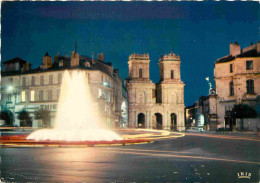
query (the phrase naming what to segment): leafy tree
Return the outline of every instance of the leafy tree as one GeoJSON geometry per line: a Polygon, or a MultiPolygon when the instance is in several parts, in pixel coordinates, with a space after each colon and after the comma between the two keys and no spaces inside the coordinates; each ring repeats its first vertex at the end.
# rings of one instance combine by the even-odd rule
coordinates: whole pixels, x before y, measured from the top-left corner
{"type": "Polygon", "coordinates": [[[24,109],[18,113],[18,118],[21,122],[21,125],[19,126],[30,126],[31,128],[32,124],[32,120],[30,116],[29,117],[29,112],[28,112],[24,109]]]}
{"type": "Polygon", "coordinates": [[[42,121],[44,126],[49,126],[50,124],[50,117],[51,119],[50,112],[51,114],[50,110],[44,109],[40,109],[36,111],[35,110],[34,116],[35,114],[35,119],[42,119],[42,121]]]}
{"type": "Polygon", "coordinates": [[[0,119],[4,120],[6,125],[9,126],[11,126],[13,122],[13,115],[11,111],[9,110],[4,110],[0,112],[0,119]]]}

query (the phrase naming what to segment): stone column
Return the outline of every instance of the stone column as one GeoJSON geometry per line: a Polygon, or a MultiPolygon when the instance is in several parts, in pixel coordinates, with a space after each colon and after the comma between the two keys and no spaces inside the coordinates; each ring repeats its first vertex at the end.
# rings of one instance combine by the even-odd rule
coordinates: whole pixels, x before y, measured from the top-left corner
{"type": "Polygon", "coordinates": [[[137,114],[135,110],[134,113],[134,120],[135,118],[134,124],[134,128],[137,128],[138,127],[138,123],[137,125],[138,121],[137,122],[138,118],[137,120],[137,114]]]}
{"type": "Polygon", "coordinates": [[[145,128],[148,129],[149,124],[148,123],[148,119],[147,110],[145,113],[145,128]]]}
{"type": "Polygon", "coordinates": [[[180,131],[184,131],[185,130],[184,117],[184,112],[180,111],[178,112],[177,121],[177,130],[180,131]]]}
{"type": "Polygon", "coordinates": [[[168,130],[168,118],[167,113],[169,112],[164,112],[163,115],[163,128],[164,130],[168,130]]]}
{"type": "Polygon", "coordinates": [[[129,119],[128,117],[129,121],[129,128],[134,128],[135,126],[135,116],[134,111],[129,111],[129,119]]]}

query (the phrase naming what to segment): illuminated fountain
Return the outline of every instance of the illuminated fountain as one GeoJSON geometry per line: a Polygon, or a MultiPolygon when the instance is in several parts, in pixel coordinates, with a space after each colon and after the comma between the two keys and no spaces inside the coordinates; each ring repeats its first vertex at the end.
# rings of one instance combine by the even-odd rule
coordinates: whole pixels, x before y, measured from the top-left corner
{"type": "Polygon", "coordinates": [[[140,132],[139,130],[132,129],[126,130],[122,130],[122,138],[114,132],[106,128],[104,121],[98,111],[97,103],[93,101],[85,73],[78,71],[65,71],[62,82],[61,91],[56,118],[55,124],[53,129],[44,129],[38,130],[28,135],[21,135],[17,134],[13,135],[6,135],[0,136],[0,147],[3,145],[8,146],[39,146],[43,147],[48,146],[67,146],[71,147],[80,146],[84,147],[89,146],[121,145],[141,143],[150,143],[157,138],[176,138],[176,135],[170,136],[168,131],[166,135],[165,132],[149,131],[140,132]],[[159,137],[161,132],[163,137],[159,137]]]}
{"type": "Polygon", "coordinates": [[[89,86],[87,82],[86,73],[78,71],[73,71],[71,74],[67,71],[65,71],[63,78],[61,87],[61,91],[56,118],[55,125],[53,129],[43,129],[36,131],[29,135],[26,139],[31,140],[42,141],[46,140],[55,141],[112,141],[123,140],[120,136],[106,128],[98,112],[97,105],[93,100],[91,95],[89,86]]]}

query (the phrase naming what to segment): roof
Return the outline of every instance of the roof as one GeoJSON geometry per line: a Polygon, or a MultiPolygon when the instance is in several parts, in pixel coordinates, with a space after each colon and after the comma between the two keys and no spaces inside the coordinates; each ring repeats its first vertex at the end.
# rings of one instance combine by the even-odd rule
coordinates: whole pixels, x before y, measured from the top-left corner
{"type": "MultiPolygon", "coordinates": [[[[55,57],[54,55],[54,60],[53,64],[51,68],[43,69],[40,67],[26,71],[5,71],[0,74],[3,76],[8,76],[24,74],[29,74],[46,72],[51,71],[55,71],[64,70],[69,69],[67,70],[74,69],[93,70],[98,70],[108,75],[115,80],[116,76],[113,76],[114,72],[113,73],[114,70],[111,62],[105,62],[98,60],[94,60],[95,62],[95,64],[89,64],[92,66],[88,67],[84,66],[83,62],[92,62],[93,59],[83,55],[79,55],[80,62],[79,66],[73,67],[70,66],[71,57],[65,56],[56,55],[55,57]],[[63,60],[66,64],[60,67],[57,64],[57,63],[62,60],[63,60]]],[[[23,60],[18,57],[14,58],[5,62],[4,63],[20,62],[24,63],[28,63],[28,62],[23,60]]]]}
{"type": "Polygon", "coordinates": [[[14,63],[18,62],[23,64],[27,63],[31,64],[30,63],[18,57],[16,57],[10,60],[4,61],[3,64],[7,64],[14,63]]]}
{"type": "Polygon", "coordinates": [[[259,52],[258,54],[256,49],[252,49],[252,50],[247,51],[240,54],[236,56],[229,55],[221,58],[215,61],[217,62],[214,63],[223,63],[231,61],[235,59],[235,58],[239,58],[252,57],[260,57],[260,53],[259,52]]]}

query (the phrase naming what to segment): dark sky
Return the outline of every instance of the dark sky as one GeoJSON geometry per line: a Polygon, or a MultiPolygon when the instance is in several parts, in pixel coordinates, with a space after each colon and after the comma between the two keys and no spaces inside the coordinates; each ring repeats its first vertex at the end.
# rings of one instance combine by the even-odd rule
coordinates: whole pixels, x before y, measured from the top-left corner
{"type": "Polygon", "coordinates": [[[214,60],[229,54],[229,44],[236,41],[243,47],[249,46],[252,42],[256,43],[260,38],[260,4],[256,2],[3,2],[2,7],[2,38],[2,48],[1,52],[3,61],[19,56],[23,59],[32,63],[34,68],[39,66],[42,61],[43,54],[48,51],[51,56],[58,54],[64,55],[71,55],[76,40],[78,44],[78,52],[82,55],[91,56],[92,51],[96,55],[102,51],[105,56],[105,60],[113,63],[114,68],[119,68],[120,76],[124,80],[128,75],[128,58],[131,53],[150,53],[150,77],[154,82],[158,82],[159,78],[158,59],[163,54],[173,52],[181,56],[182,63],[181,67],[183,80],[185,84],[185,105],[192,105],[202,95],[208,95],[208,85],[205,79],[208,75],[214,83],[214,60]]]}

